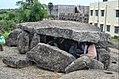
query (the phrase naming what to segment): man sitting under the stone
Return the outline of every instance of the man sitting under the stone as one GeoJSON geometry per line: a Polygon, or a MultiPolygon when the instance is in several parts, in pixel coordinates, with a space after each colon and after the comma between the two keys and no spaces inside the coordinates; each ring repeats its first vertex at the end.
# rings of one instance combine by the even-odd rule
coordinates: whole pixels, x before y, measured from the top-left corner
{"type": "Polygon", "coordinates": [[[80,53],[84,51],[81,51],[78,47],[76,42],[74,42],[70,48],[69,51],[70,55],[71,53],[74,57],[79,58],[80,57],[80,53]]]}
{"type": "MultiPolygon", "coordinates": [[[[81,50],[83,50],[83,54],[80,55],[80,57],[73,61],[70,65],[65,68],[65,72],[68,73],[74,71],[88,69],[104,69],[104,64],[99,61],[95,59],[97,55],[96,49],[94,44],[92,43],[84,42],[86,43],[81,43],[77,44],[80,46],[80,51],[81,50]]],[[[81,53],[79,51],[75,52],[76,50],[79,49],[79,46],[77,49],[76,47],[78,46],[75,45],[75,51],[73,50],[73,54],[74,53],[78,53],[76,52],[81,53]]],[[[70,47],[73,49],[73,47],[74,46],[70,47]]]]}
{"type": "Polygon", "coordinates": [[[70,47],[69,52],[71,54],[77,58],[79,58],[81,56],[86,55],[91,58],[96,58],[97,56],[97,54],[95,46],[93,43],[85,42],[83,42],[79,43],[79,41],[77,45],[77,43],[72,43],[74,44],[70,47]]]}
{"type": "Polygon", "coordinates": [[[79,56],[86,55],[91,58],[96,58],[97,57],[97,53],[95,45],[93,43],[85,42],[84,43],[80,43],[79,45],[81,49],[83,52],[84,53],[79,56]]]}
{"type": "Polygon", "coordinates": [[[52,41],[51,39],[47,44],[51,45],[52,46],[58,47],[57,42],[57,38],[55,36],[52,41]]]}

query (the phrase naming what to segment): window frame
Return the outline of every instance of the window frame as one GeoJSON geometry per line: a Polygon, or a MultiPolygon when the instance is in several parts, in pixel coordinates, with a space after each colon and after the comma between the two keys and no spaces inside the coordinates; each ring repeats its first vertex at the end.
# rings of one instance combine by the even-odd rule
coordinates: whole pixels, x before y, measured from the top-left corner
{"type": "Polygon", "coordinates": [[[95,10],[95,16],[99,16],[99,10],[95,10]]]}
{"type": "Polygon", "coordinates": [[[92,25],[94,23],[89,23],[92,25]]]}
{"type": "Polygon", "coordinates": [[[103,32],[104,24],[100,24],[100,28],[101,32],[103,32]]]}
{"type": "Polygon", "coordinates": [[[93,10],[90,10],[90,16],[93,16],[93,10]]]}
{"type": "Polygon", "coordinates": [[[106,31],[107,29],[107,32],[110,32],[110,29],[111,25],[106,25],[107,27],[106,31]]]}
{"type": "Polygon", "coordinates": [[[119,26],[115,26],[114,31],[114,33],[119,34],[119,26]],[[117,32],[116,30],[117,27],[117,32]]]}
{"type": "Polygon", "coordinates": [[[104,17],[105,10],[101,10],[101,16],[104,17]]]}
{"type": "Polygon", "coordinates": [[[119,10],[116,10],[116,17],[118,17],[119,19],[119,10]]]}

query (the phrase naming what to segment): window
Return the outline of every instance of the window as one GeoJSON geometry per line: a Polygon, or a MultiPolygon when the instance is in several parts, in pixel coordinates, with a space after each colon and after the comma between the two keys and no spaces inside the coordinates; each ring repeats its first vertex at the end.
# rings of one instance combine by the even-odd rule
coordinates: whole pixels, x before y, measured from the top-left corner
{"type": "Polygon", "coordinates": [[[110,25],[107,25],[107,31],[110,32],[110,25]]]}
{"type": "Polygon", "coordinates": [[[109,1],[107,0],[103,0],[103,2],[109,1]]]}
{"type": "Polygon", "coordinates": [[[101,16],[104,16],[104,10],[101,10],[101,16]]]}
{"type": "Polygon", "coordinates": [[[103,24],[100,24],[101,33],[103,30],[103,24]]]}
{"type": "Polygon", "coordinates": [[[116,10],[116,17],[119,17],[119,10],[116,10]]]}
{"type": "Polygon", "coordinates": [[[98,10],[95,10],[95,16],[98,16],[98,10]]]}
{"type": "Polygon", "coordinates": [[[90,23],[91,25],[93,24],[91,23],[90,23]]]}
{"type": "Polygon", "coordinates": [[[93,10],[90,10],[90,15],[93,16],[93,10]]]}
{"type": "Polygon", "coordinates": [[[119,34],[119,27],[115,27],[115,33],[119,34]]]}

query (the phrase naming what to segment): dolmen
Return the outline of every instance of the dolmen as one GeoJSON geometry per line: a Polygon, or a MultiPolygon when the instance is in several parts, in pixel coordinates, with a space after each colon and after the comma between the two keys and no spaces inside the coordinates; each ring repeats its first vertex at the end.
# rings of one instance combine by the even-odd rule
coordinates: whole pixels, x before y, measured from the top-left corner
{"type": "Polygon", "coordinates": [[[110,53],[109,47],[111,46],[113,47],[111,43],[110,42],[110,35],[100,31],[101,30],[92,25],[84,23],[70,21],[50,20],[43,20],[45,21],[35,22],[31,22],[21,23],[16,25],[16,29],[10,34],[7,40],[7,44],[10,46],[16,46],[18,49],[19,53],[24,54],[26,54],[26,59],[24,60],[23,58],[23,63],[26,65],[20,64],[16,66],[17,63],[22,63],[22,59],[20,62],[18,59],[9,57],[5,58],[3,58],[3,62],[7,65],[11,67],[18,68],[18,67],[21,68],[24,66],[28,66],[29,64],[28,62],[34,62],[37,66],[37,67],[53,71],[58,72],[65,72],[67,73],[79,70],[86,69],[107,69],[110,63],[110,56],[109,51],[110,53]],[[69,53],[69,49],[71,46],[73,42],[90,42],[95,44],[98,56],[94,59],[92,59],[86,56],[84,56],[77,58],[71,54],[69,53]],[[10,62],[14,63],[15,64],[10,64],[10,62]]]}

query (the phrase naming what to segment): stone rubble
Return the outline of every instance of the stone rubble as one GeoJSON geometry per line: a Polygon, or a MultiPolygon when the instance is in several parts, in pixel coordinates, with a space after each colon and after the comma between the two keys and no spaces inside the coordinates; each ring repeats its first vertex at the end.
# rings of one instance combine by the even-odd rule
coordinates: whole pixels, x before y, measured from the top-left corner
{"type": "Polygon", "coordinates": [[[56,48],[56,47],[41,43],[37,43],[39,44],[33,48],[33,49],[28,52],[27,53],[27,57],[30,61],[34,61],[37,65],[38,67],[42,67],[42,68],[54,71],[64,72],[65,68],[73,61],[75,60],[75,57],[68,53],[64,51],[59,49],[60,48],[56,48]]]}
{"type": "MultiPolygon", "coordinates": [[[[16,29],[20,30],[19,32],[18,30],[17,36],[13,37],[13,41],[18,43],[13,44],[16,45],[18,49],[20,54],[26,54],[26,57],[28,61],[32,61],[36,63],[38,67],[39,67],[53,71],[64,72],[69,72],[77,70],[84,68],[79,65],[82,64],[84,66],[88,64],[80,62],[79,58],[77,59],[72,55],[67,52],[62,50],[58,48],[41,42],[41,37],[39,36],[43,35],[55,37],[59,39],[60,38],[67,39],[79,42],[90,42],[95,43],[97,49],[98,55],[97,60],[88,60],[89,62],[94,64],[93,66],[91,65],[87,65],[90,66],[89,69],[108,69],[110,62],[110,51],[108,47],[113,47],[113,44],[110,43],[110,35],[102,32],[94,26],[89,24],[82,23],[69,21],[51,20],[43,20],[45,21],[37,22],[29,22],[17,24],[16,29]],[[76,62],[75,64],[70,64],[73,63],[76,62]],[[72,68],[75,67],[74,69],[72,68]],[[81,64],[78,64],[79,63],[81,64]]],[[[11,34],[12,35],[16,34],[17,33],[13,31],[11,34]]],[[[12,60],[8,58],[6,61],[12,60]]],[[[9,36],[8,40],[9,39],[12,38],[9,36]]],[[[14,57],[13,60],[11,61],[14,61],[14,57]]],[[[17,62],[16,60],[15,62],[17,62]]]]}

